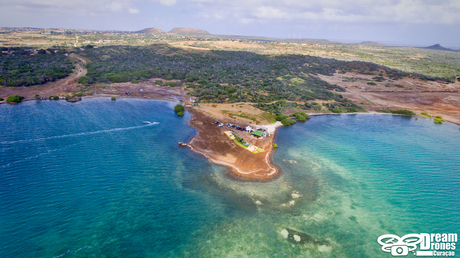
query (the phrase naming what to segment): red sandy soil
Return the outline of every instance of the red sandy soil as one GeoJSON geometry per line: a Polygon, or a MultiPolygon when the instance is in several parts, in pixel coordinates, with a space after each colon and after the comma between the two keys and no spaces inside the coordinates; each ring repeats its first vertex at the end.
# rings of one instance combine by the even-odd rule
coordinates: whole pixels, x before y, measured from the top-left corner
{"type": "Polygon", "coordinates": [[[336,84],[345,88],[346,92],[340,93],[345,97],[352,100],[370,111],[374,111],[382,109],[398,110],[399,109],[408,109],[417,113],[426,112],[430,115],[435,116],[440,116],[446,120],[453,123],[460,124],[460,82],[445,84],[417,79],[406,78],[392,82],[389,78],[385,77],[386,81],[378,82],[372,80],[373,75],[364,75],[352,73],[340,74],[337,73],[332,76],[318,76],[322,79],[332,84],[336,84]],[[376,85],[368,85],[367,83],[373,81],[376,85]],[[352,77],[354,81],[346,80],[352,77]],[[403,88],[395,86],[397,85],[403,86],[403,88]]]}
{"type": "MultiPolygon", "coordinates": [[[[220,127],[214,124],[215,120],[203,114],[200,108],[188,108],[192,115],[189,125],[193,127],[197,130],[197,135],[190,141],[189,145],[192,150],[205,156],[212,162],[217,164],[224,165],[231,168],[232,172],[239,178],[245,180],[249,180],[264,181],[272,179],[278,175],[279,169],[271,163],[271,157],[274,134],[266,138],[257,139],[247,132],[239,131],[235,129],[224,126],[220,127]],[[257,154],[251,152],[238,145],[224,134],[224,131],[232,131],[249,142],[265,150],[257,154]]],[[[218,123],[235,123],[234,120],[224,119],[218,123]]],[[[240,121],[237,125],[244,127],[249,124],[240,121]]]]}

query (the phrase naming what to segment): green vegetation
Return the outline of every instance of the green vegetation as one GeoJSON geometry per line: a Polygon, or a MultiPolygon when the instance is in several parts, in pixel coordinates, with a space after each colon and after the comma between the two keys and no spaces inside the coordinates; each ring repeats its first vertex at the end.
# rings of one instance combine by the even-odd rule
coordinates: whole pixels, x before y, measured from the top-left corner
{"type": "Polygon", "coordinates": [[[432,116],[427,113],[427,112],[423,112],[420,114],[426,117],[431,118],[432,116]]]}
{"type": "Polygon", "coordinates": [[[359,111],[354,107],[349,107],[347,110],[348,113],[354,113],[359,111]]]}
{"type": "Polygon", "coordinates": [[[281,115],[278,115],[275,117],[276,121],[282,121],[284,119],[288,118],[288,116],[283,114],[279,114],[281,115]]]}
{"type": "Polygon", "coordinates": [[[259,122],[258,117],[254,116],[244,112],[238,111],[240,112],[231,112],[227,110],[221,110],[221,111],[224,115],[228,115],[231,118],[239,117],[251,120],[257,123],[259,122]]]}
{"type": "Polygon", "coordinates": [[[55,100],[59,100],[59,96],[50,96],[49,99],[55,100]]]}
{"type": "Polygon", "coordinates": [[[14,55],[1,54],[0,63],[0,85],[11,87],[36,85],[54,81],[58,79],[63,78],[69,75],[74,67],[70,61],[63,53],[55,54],[52,51],[52,54],[41,54],[29,56],[33,50],[28,48],[21,48],[10,48],[8,49],[14,53],[14,55]]]}
{"type": "Polygon", "coordinates": [[[245,140],[242,138],[238,136],[234,133],[232,133],[235,138],[234,137],[234,142],[238,145],[244,148],[248,148],[250,144],[245,140]]]}
{"type": "Polygon", "coordinates": [[[373,82],[369,82],[366,84],[374,86],[378,84],[375,83],[373,82]]]}
{"type": "Polygon", "coordinates": [[[307,118],[308,119],[310,118],[309,115],[302,111],[300,111],[293,114],[293,115],[297,120],[301,122],[305,122],[307,118]]]}
{"type": "Polygon", "coordinates": [[[89,86],[92,82],[93,84],[93,82],[92,78],[85,76],[81,76],[83,77],[78,78],[77,82],[86,86],[89,86]]]}
{"type": "Polygon", "coordinates": [[[437,116],[433,117],[435,118],[435,121],[433,121],[437,124],[441,124],[446,121],[442,118],[443,117],[437,116]]]}
{"type": "Polygon", "coordinates": [[[111,100],[116,100],[116,98],[117,97],[113,96],[112,95],[111,100]]]}
{"type": "Polygon", "coordinates": [[[5,99],[1,98],[0,97],[0,101],[3,101],[5,99]]]}
{"type": "Polygon", "coordinates": [[[273,146],[275,149],[276,147],[277,149],[278,145],[274,143],[273,146]]]}
{"type": "Polygon", "coordinates": [[[180,84],[176,82],[172,81],[168,82],[167,83],[166,81],[165,86],[174,87],[181,85],[180,84]]]}
{"type": "Polygon", "coordinates": [[[179,104],[177,104],[176,106],[175,104],[174,110],[176,113],[181,112],[183,112],[185,109],[183,105],[179,104]]]}
{"type": "Polygon", "coordinates": [[[289,126],[295,124],[296,122],[295,120],[288,118],[286,118],[282,120],[281,123],[286,126],[289,126]]]}
{"type": "Polygon", "coordinates": [[[398,77],[403,76],[400,72],[369,63],[339,61],[331,59],[299,55],[261,55],[250,52],[238,51],[197,51],[176,48],[163,44],[142,47],[126,46],[116,46],[88,49],[78,53],[92,61],[87,65],[88,71],[86,77],[81,77],[80,81],[87,84],[120,82],[132,80],[145,81],[151,78],[159,78],[168,81],[156,80],[156,84],[174,87],[185,83],[187,92],[196,99],[197,103],[221,103],[254,102],[256,107],[271,113],[281,114],[292,108],[299,106],[306,109],[310,109],[306,102],[317,99],[330,100],[337,103],[344,109],[354,104],[336,92],[345,91],[341,87],[329,84],[315,76],[316,74],[331,75],[337,70],[346,71],[358,71],[377,74],[381,70],[385,70],[388,76],[398,77]]]}
{"type": "Polygon", "coordinates": [[[185,114],[181,111],[176,114],[179,116],[183,116],[185,114]]]}
{"type": "Polygon", "coordinates": [[[23,96],[13,95],[9,96],[6,100],[8,102],[18,103],[22,101],[24,98],[23,96]]]}
{"type": "Polygon", "coordinates": [[[263,120],[264,120],[268,121],[271,124],[275,123],[277,121],[276,118],[277,116],[269,112],[265,112],[258,116],[263,120]]]}
{"type": "Polygon", "coordinates": [[[39,94],[35,94],[34,96],[37,100],[39,98],[39,94]]]}
{"type": "Polygon", "coordinates": [[[416,115],[413,111],[405,109],[403,110],[378,110],[378,112],[384,113],[388,113],[401,115],[406,116],[414,116],[416,115]]]}

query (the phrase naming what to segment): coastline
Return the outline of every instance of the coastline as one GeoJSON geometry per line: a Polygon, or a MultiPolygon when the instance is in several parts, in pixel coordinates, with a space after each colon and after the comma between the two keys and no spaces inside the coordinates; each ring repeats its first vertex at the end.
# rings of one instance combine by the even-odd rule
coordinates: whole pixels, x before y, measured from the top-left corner
{"type": "MultiPolygon", "coordinates": [[[[214,124],[217,119],[213,117],[200,107],[192,106],[188,95],[183,91],[183,87],[162,87],[154,85],[150,83],[134,84],[128,83],[112,84],[107,90],[100,90],[97,94],[90,96],[86,96],[83,98],[108,97],[146,99],[167,100],[165,101],[181,102],[192,115],[187,123],[197,131],[196,135],[189,141],[188,145],[192,151],[204,156],[212,163],[228,167],[229,175],[239,180],[250,181],[268,181],[274,179],[281,173],[281,169],[272,163],[274,137],[276,134],[276,130],[281,124],[272,125],[268,125],[270,136],[262,139],[257,139],[253,137],[248,133],[241,133],[225,126],[219,127],[214,124]],[[243,138],[258,147],[263,148],[262,152],[256,154],[248,151],[234,143],[224,132],[229,130],[239,134],[243,138]],[[124,95],[125,91],[130,91],[130,96],[124,95]]],[[[14,91],[18,91],[17,94],[26,96],[24,101],[35,100],[34,94],[62,94],[71,90],[74,91],[73,85],[67,81],[60,81],[56,83],[57,84],[32,87],[12,88],[0,88],[2,95],[10,94],[14,91]]],[[[240,126],[245,127],[251,124],[240,119],[233,119],[223,116],[217,121],[224,123],[234,123],[240,126]]],[[[372,111],[368,112],[346,113],[349,115],[355,114],[378,115],[395,115],[372,111]]],[[[311,116],[330,115],[342,115],[344,114],[324,113],[307,113],[311,116]]],[[[449,122],[460,125],[460,122],[446,119],[449,122]]]]}

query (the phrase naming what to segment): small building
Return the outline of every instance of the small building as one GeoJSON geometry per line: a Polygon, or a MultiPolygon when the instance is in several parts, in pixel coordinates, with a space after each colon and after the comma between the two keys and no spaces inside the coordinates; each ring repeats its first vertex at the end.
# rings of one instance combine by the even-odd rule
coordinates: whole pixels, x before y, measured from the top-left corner
{"type": "Polygon", "coordinates": [[[248,126],[244,129],[248,132],[250,132],[254,131],[253,128],[252,128],[249,126],[248,126]]]}
{"type": "Polygon", "coordinates": [[[252,134],[253,135],[259,138],[264,136],[264,132],[259,131],[256,131],[252,132],[252,134]]]}

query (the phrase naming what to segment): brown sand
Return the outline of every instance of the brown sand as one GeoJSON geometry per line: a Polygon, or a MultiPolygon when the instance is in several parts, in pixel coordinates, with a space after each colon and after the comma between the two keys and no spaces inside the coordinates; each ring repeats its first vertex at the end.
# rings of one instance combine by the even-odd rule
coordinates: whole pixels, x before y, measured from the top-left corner
{"type": "Polygon", "coordinates": [[[440,116],[446,120],[453,123],[460,124],[460,82],[445,84],[429,81],[425,81],[418,79],[406,78],[392,82],[387,76],[383,82],[376,82],[371,78],[375,75],[364,75],[352,73],[341,74],[337,73],[332,76],[327,76],[319,75],[320,78],[332,84],[336,84],[345,88],[346,92],[340,93],[345,97],[352,100],[370,111],[374,111],[382,109],[398,110],[399,109],[408,109],[417,113],[426,112],[430,115],[435,116],[440,116]],[[373,81],[377,85],[370,85],[366,83],[373,81]],[[395,86],[397,85],[403,86],[403,88],[395,86]]]}
{"type": "MultiPolygon", "coordinates": [[[[189,145],[192,150],[203,155],[208,158],[211,162],[229,167],[238,178],[245,180],[251,180],[264,181],[269,180],[277,176],[280,170],[271,163],[271,155],[274,136],[272,133],[270,137],[258,139],[254,137],[249,133],[224,126],[220,127],[214,124],[215,120],[204,114],[200,108],[193,107],[188,109],[193,115],[188,124],[197,130],[197,135],[190,141],[189,145]],[[226,131],[232,131],[252,144],[265,150],[257,154],[255,154],[239,146],[224,133],[226,131]]],[[[234,123],[233,121],[224,119],[218,121],[221,123],[234,123]]],[[[248,124],[240,121],[237,125],[246,127],[248,124]]]]}

